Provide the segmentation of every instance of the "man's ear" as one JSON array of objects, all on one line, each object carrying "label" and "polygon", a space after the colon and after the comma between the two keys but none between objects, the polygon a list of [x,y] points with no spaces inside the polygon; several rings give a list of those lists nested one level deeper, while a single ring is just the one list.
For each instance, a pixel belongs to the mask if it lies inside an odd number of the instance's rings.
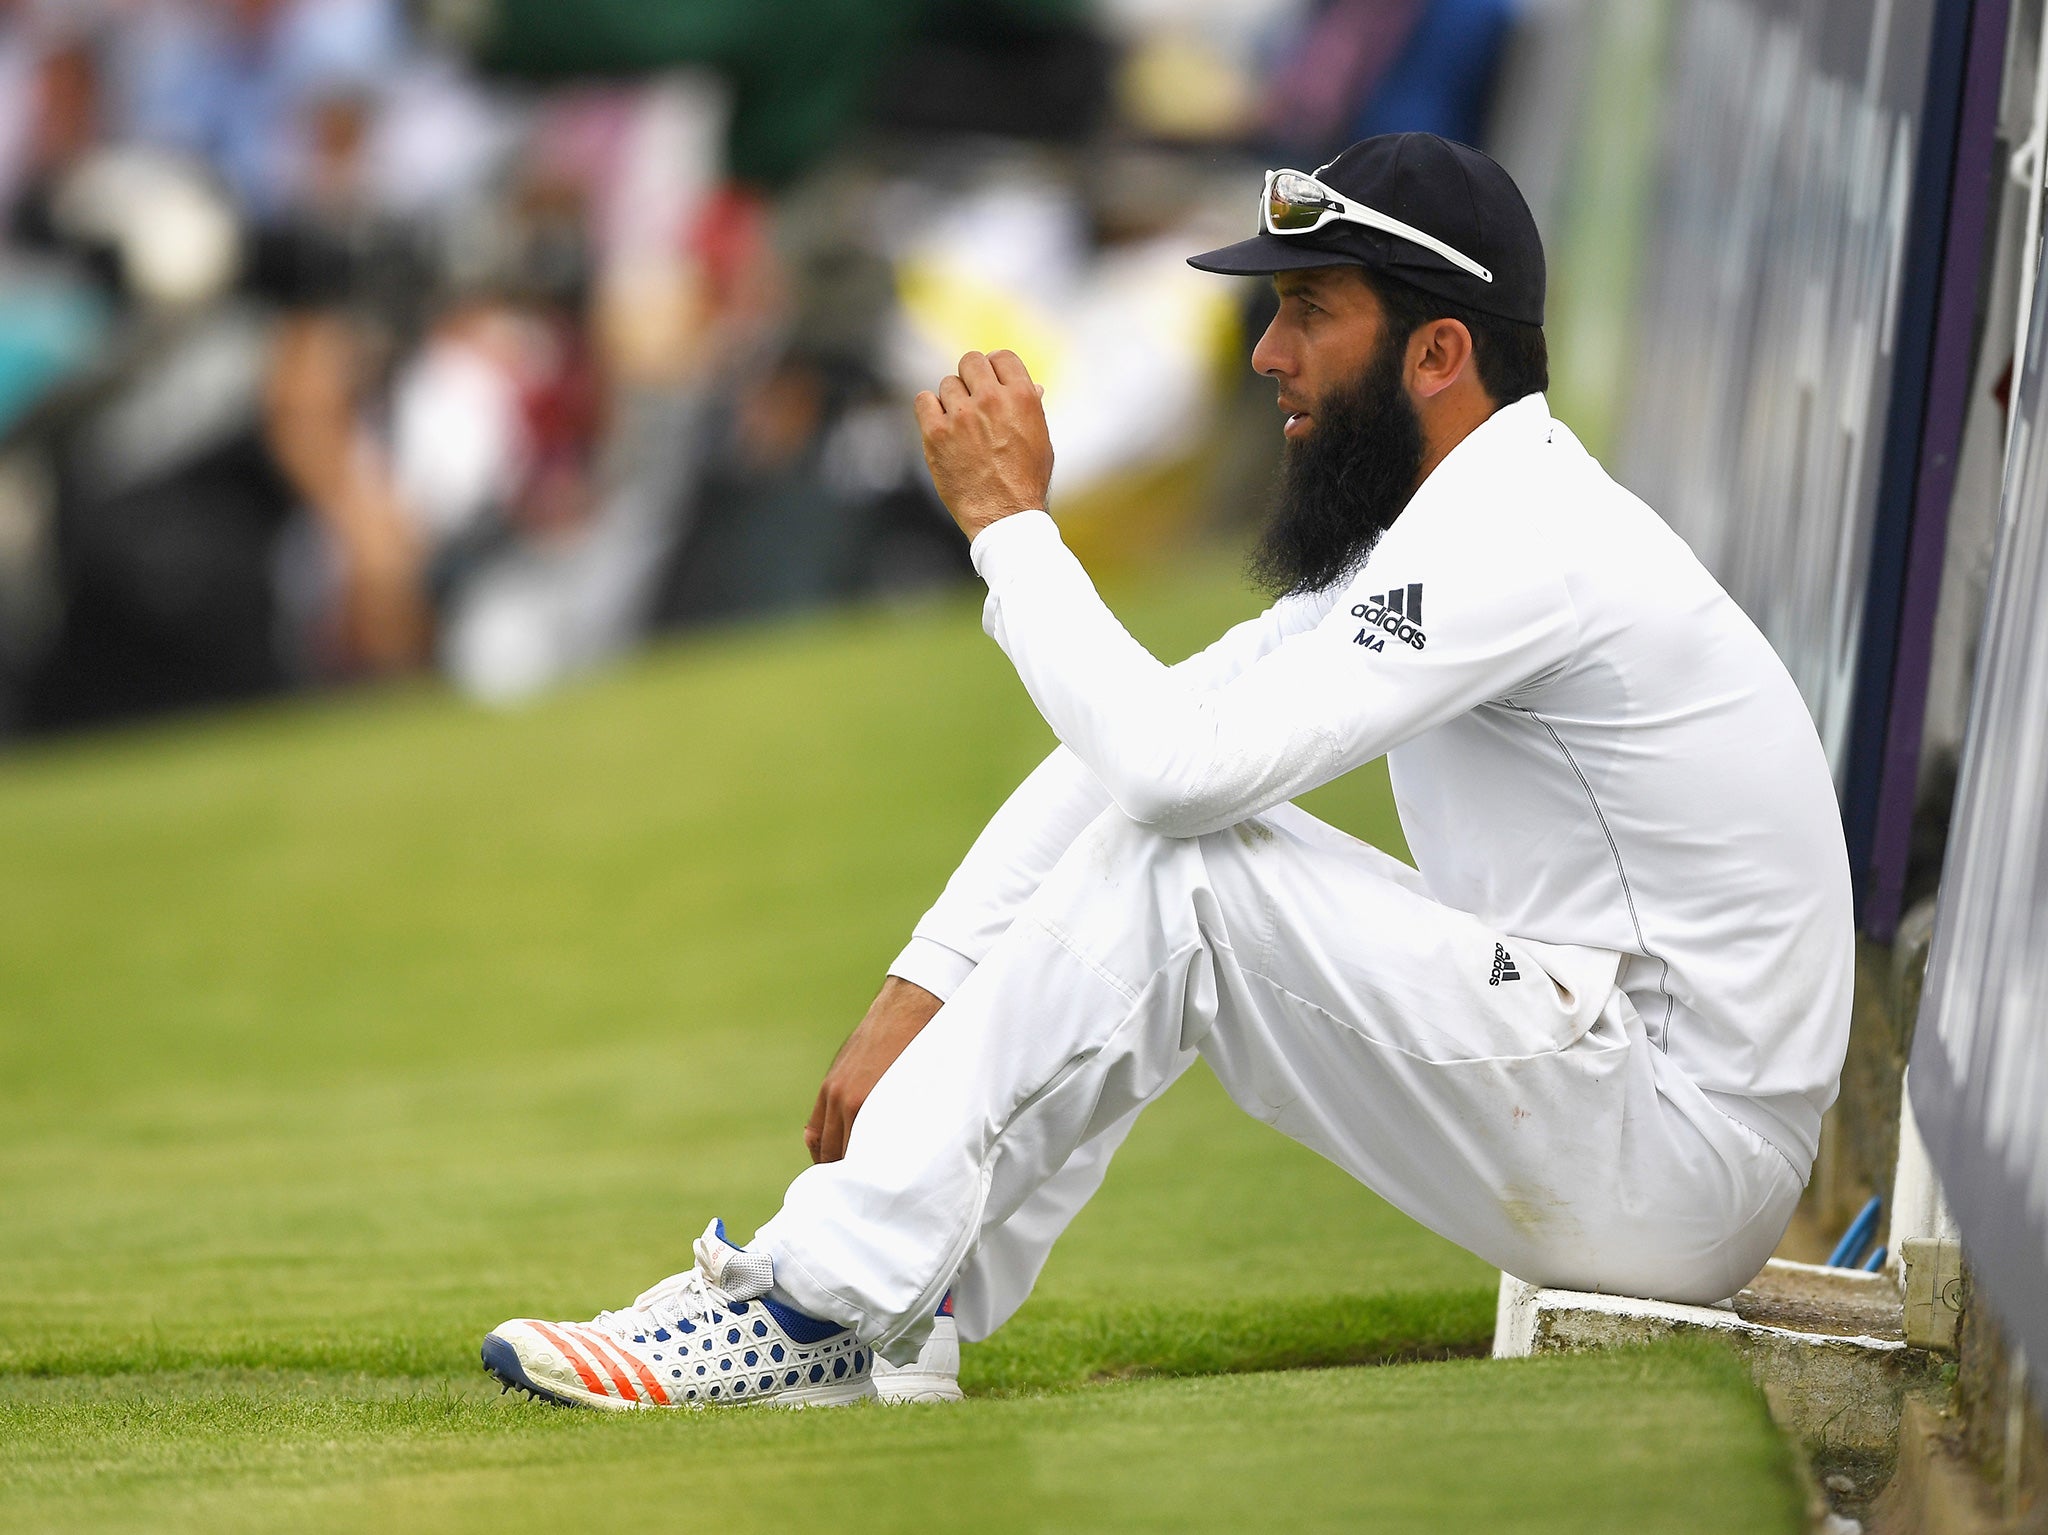
[{"label": "man's ear", "polygon": [[1418,327],[1410,338],[1409,371],[1417,395],[1425,399],[1434,397],[1458,382],[1473,367],[1473,343],[1470,333],[1459,320],[1440,318]]}]

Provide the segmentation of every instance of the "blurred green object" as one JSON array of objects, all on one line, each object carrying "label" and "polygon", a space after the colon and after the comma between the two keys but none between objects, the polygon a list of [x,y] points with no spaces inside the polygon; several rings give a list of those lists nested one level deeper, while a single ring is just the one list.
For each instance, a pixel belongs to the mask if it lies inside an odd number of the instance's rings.
[{"label": "blurred green object", "polygon": [[10,430],[52,389],[96,359],[111,327],[112,317],[106,300],[93,288],[53,274],[39,273],[25,277],[15,274],[0,275],[0,434]]},{"label": "blurred green object", "polygon": [[[1798,1529],[1786,1455],[1739,1363],[1714,1351],[1256,1375],[1214,1373],[1482,1352],[1491,1336],[1494,1274],[1234,1107],[1199,1069],[1146,1115],[1015,1322],[968,1354],[963,1407],[611,1419],[496,1398],[476,1359],[482,1332],[508,1315],[589,1316],[688,1262],[689,1239],[713,1213],[748,1234],[804,1164],[800,1135],[820,1074],[907,931],[985,817],[1051,743],[1015,678],[965,600],[700,638],[518,713],[487,713],[427,688],[38,747],[0,762],[0,1444],[0,1528],[498,1529],[515,1522],[712,1522],[734,1529],[811,1524],[822,1507],[844,1528],[1238,1528],[1270,1517],[1277,1486],[1300,1527],[1669,1531]],[[1119,612],[1160,654],[1183,655],[1256,606],[1225,561],[1111,592]],[[1383,771],[1366,769],[1317,793],[1311,809],[1401,851]]]},{"label": "blurred green object", "polygon": [[1594,43],[1573,132],[1557,227],[1549,257],[1551,280],[1547,320],[1553,348],[1551,403],[1592,454],[1614,465],[1629,397],[1642,262],[1655,206],[1658,104],[1665,87],[1673,19],[1671,0],[1630,0],[1596,7],[1589,22]]},{"label": "blurred green object", "polygon": [[574,0],[483,0],[479,6],[446,6],[463,14],[461,28],[485,68],[538,82],[585,76],[635,75],[683,66],[707,66],[727,79],[735,91],[730,169],[743,178],[766,182],[800,172],[839,146],[862,110],[886,59],[920,35],[982,30],[1007,24],[1027,28],[1080,22],[1092,13],[1082,0]]}]

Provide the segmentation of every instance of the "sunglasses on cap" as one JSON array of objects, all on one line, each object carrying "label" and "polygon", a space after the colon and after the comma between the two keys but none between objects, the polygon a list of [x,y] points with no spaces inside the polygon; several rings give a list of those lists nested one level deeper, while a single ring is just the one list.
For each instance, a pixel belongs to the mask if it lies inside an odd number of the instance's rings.
[{"label": "sunglasses on cap", "polygon": [[1307,234],[1335,221],[1351,222],[1419,245],[1486,283],[1494,281],[1490,270],[1444,242],[1389,215],[1348,198],[1307,173],[1289,169],[1268,170],[1259,209],[1260,228],[1276,236]]}]

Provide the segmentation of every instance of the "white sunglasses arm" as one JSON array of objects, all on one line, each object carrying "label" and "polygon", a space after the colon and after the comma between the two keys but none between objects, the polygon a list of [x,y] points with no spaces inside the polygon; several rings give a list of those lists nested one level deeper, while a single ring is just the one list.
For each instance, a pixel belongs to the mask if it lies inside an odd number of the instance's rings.
[{"label": "white sunglasses arm", "polygon": [[1345,216],[1355,222],[1380,229],[1428,249],[1485,282],[1492,283],[1491,271],[1460,252],[1430,235],[1376,210],[1350,203],[1347,199],[1345,206]]}]

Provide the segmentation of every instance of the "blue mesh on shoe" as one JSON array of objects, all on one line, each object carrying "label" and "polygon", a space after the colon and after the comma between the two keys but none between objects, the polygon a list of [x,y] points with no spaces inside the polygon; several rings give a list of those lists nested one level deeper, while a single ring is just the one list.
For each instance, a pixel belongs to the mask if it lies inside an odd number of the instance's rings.
[{"label": "blue mesh on shoe", "polygon": [[793,1341],[804,1344],[820,1342],[844,1330],[839,1324],[810,1317],[777,1301],[771,1296],[763,1296],[760,1301],[772,1318]]}]

